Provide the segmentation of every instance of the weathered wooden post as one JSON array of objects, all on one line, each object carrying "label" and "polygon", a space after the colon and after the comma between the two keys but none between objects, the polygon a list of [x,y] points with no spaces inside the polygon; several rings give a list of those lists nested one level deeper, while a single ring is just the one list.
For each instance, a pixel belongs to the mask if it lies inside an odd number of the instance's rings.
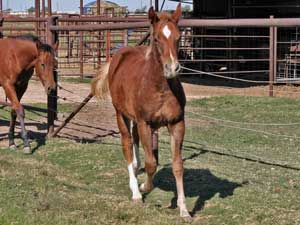
[{"label": "weathered wooden post", "polygon": [[[57,117],[57,86],[54,91],[53,89],[48,96],[47,102],[48,116],[48,137],[51,137],[53,132],[54,132],[54,122]],[[51,26],[53,26],[57,24],[57,21],[58,17],[53,16],[49,16],[47,20],[47,43],[50,45],[52,45],[58,42],[58,36],[56,32],[55,31],[51,31]],[[55,68],[54,73],[54,77],[56,83],[57,81],[57,72]]]}]

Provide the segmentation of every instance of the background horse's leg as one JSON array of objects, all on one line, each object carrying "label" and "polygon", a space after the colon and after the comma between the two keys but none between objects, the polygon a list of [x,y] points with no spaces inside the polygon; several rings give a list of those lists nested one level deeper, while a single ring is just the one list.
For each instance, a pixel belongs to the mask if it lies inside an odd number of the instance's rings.
[{"label": "background horse's leg", "polygon": [[177,194],[178,195],[177,204],[179,206],[180,210],[180,216],[188,220],[192,219],[186,207],[185,200],[185,196],[183,184],[183,170],[182,151],[182,147],[185,130],[185,126],[184,121],[180,121],[180,122],[174,125],[169,125],[168,127],[171,138],[172,161],[172,169],[176,180]]},{"label": "background horse's leg", "polygon": [[[15,110],[13,108],[11,111],[11,116],[9,132],[9,147],[12,149],[16,149],[16,146],[14,141],[15,133],[15,127],[17,115]],[[27,84],[20,87],[16,87],[15,85],[15,88],[18,100],[20,101],[25,92],[27,88],[28,84]]]},{"label": "background horse's leg", "polygon": [[[30,154],[32,153],[31,150],[28,135],[28,133],[25,128],[25,124],[24,120],[25,116],[24,109],[23,110],[23,117],[19,119],[21,126],[21,132],[22,138],[24,142],[24,148],[23,150],[25,154]],[[21,99],[27,89],[28,85],[28,83],[23,84],[25,85],[20,86],[17,88],[16,89],[17,96],[19,101],[21,101]]]},{"label": "background horse's leg", "polygon": [[144,122],[140,122],[139,124],[138,122],[138,132],[141,139],[141,142],[143,146],[145,153],[145,169],[147,173],[147,179],[145,183],[144,183],[140,186],[140,190],[144,192],[150,192],[153,188],[153,177],[156,171],[157,165],[152,149],[152,131],[151,127]]},{"label": "background horse's leg", "polygon": [[26,128],[25,130],[24,117],[25,117],[24,110],[23,106],[21,105],[17,96],[17,94],[14,87],[11,85],[3,85],[6,95],[11,102],[12,106],[12,109],[15,110],[17,116],[20,122],[21,128],[21,135],[24,142],[24,152],[25,154],[29,154],[31,153],[30,146],[28,138]]},{"label": "background horse's leg", "polygon": [[129,119],[126,118],[116,111],[117,121],[118,126],[121,134],[122,145],[122,149],[126,160],[128,165],[129,179],[129,185],[132,192],[132,200],[138,202],[142,200],[142,197],[138,187],[138,182],[134,172],[133,159],[133,151],[132,147],[133,147],[131,138],[130,129],[130,123]]},{"label": "background horse's leg", "polygon": [[17,115],[15,110],[13,109],[11,109],[11,116],[10,125],[8,137],[9,137],[9,148],[14,150],[15,148],[16,150],[16,146],[14,140],[15,126]]},{"label": "background horse's leg", "polygon": [[135,123],[133,123],[132,131],[133,147],[133,163],[134,171],[136,176],[138,175],[138,171],[140,167],[141,164],[139,154],[139,137],[138,133],[137,124]]}]

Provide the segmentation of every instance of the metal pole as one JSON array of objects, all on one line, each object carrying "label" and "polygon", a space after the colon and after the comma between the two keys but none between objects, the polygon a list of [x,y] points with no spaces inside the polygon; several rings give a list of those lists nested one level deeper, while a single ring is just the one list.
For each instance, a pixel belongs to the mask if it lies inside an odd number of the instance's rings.
[{"label": "metal pole", "polygon": [[75,115],[87,104],[92,97],[93,99],[93,95],[91,92],[76,109],[66,118],[63,122],[51,135],[51,137],[55,137],[61,130],[62,129],[64,128]]},{"label": "metal pole", "polygon": [[80,18],[83,14],[83,0],[80,0]]},{"label": "metal pole", "polygon": [[48,7],[47,9],[48,11],[48,16],[49,18],[52,14],[52,0],[48,0],[47,8]]},{"label": "metal pole", "polygon": [[158,12],[159,10],[159,0],[155,0],[155,11]]},{"label": "metal pole", "polygon": [[[79,52],[80,56],[80,75],[83,80],[83,75],[84,71],[83,66],[83,46],[84,48],[83,43],[83,33],[81,30],[80,35],[80,44],[79,49],[80,47],[79,51],[80,50]],[[83,0],[80,0],[80,17],[84,16],[83,15]]]},{"label": "metal pole", "polygon": [[[271,26],[269,29],[269,36],[270,34],[269,43],[269,96],[272,97],[273,97],[273,91],[274,73],[274,26]],[[270,19],[273,19],[273,16],[271,16]]]},{"label": "metal pole", "polygon": [[111,40],[111,34],[110,30],[107,30],[106,33],[106,62],[109,62],[110,58],[110,54]]},{"label": "metal pole", "polygon": [[3,16],[3,4],[2,0],[0,0],[0,16]]},{"label": "metal pole", "polygon": [[[101,31],[99,31],[98,34],[98,39],[97,37],[98,42],[97,47],[98,45],[97,53],[98,62],[97,60],[98,67],[100,65],[101,61]],[[97,0],[97,16],[101,17],[100,16],[101,12],[101,4],[100,0]],[[95,67],[95,64],[94,65]]]},{"label": "metal pole", "polygon": [[273,62],[274,70],[273,69],[274,77],[274,81],[276,81],[277,77],[277,27],[274,27],[274,58]]},{"label": "metal pole", "polygon": [[42,0],[42,16],[44,19],[46,14],[45,5],[45,0]]},{"label": "metal pole", "polygon": [[[48,136],[51,137],[53,132],[54,132],[54,122],[57,117],[57,86],[54,91],[53,89],[48,96]],[[57,43],[58,39],[57,33],[52,31],[51,31],[50,27],[57,24],[57,18],[59,17],[55,17],[51,16],[53,17],[48,17],[47,24],[47,43],[50,45]],[[57,83],[57,72],[55,69],[54,72],[53,70],[55,82]]]},{"label": "metal pole", "polygon": [[100,0],[97,0],[97,15],[100,15],[100,9],[101,5]]},{"label": "metal pole", "polygon": [[[35,0],[35,16],[36,18],[40,18],[40,0]],[[35,25],[35,31],[37,36],[39,36],[39,24],[40,26],[39,22],[36,22]]]}]

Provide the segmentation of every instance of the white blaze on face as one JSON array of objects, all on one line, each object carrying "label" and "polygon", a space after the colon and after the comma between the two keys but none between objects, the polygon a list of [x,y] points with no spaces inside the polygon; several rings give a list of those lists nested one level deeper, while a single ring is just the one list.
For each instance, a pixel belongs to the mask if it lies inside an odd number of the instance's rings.
[{"label": "white blaze on face", "polygon": [[134,199],[141,199],[142,197],[138,187],[138,182],[135,176],[134,171],[133,165],[132,163],[128,165],[129,179],[130,180],[129,183],[130,188],[133,194],[132,197]]},{"label": "white blaze on face", "polygon": [[176,73],[177,63],[175,60],[175,59],[172,53],[170,52],[171,66],[172,72],[175,73]]},{"label": "white blaze on face", "polygon": [[167,39],[169,38],[171,34],[171,30],[169,29],[168,25],[164,25],[166,26],[163,28],[163,33]]}]

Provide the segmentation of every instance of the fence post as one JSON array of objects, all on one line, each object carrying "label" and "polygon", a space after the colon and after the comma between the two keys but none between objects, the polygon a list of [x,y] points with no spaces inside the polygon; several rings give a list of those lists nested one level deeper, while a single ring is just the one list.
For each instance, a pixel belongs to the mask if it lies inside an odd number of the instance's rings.
[{"label": "fence post", "polygon": [[[275,49],[274,43],[274,39],[275,39],[274,35],[274,31],[275,27],[274,26],[270,26],[269,31],[269,96],[272,97],[274,96],[273,90],[274,76],[274,69],[275,71],[274,62],[274,47]],[[272,19],[275,17],[271,16],[270,15],[270,19]]]},{"label": "fence post", "polygon": [[[35,0],[35,18],[40,18],[40,0]],[[40,24],[41,23],[37,21],[35,24],[35,32],[37,36],[39,36]]]},{"label": "fence post", "polygon": [[274,27],[274,55],[273,66],[274,70],[273,71],[274,74],[273,79],[274,77],[273,81],[276,82],[277,80],[277,40],[278,42],[277,37],[277,33],[278,27]]},{"label": "fence post", "polygon": [[[53,89],[48,96],[47,102],[48,116],[48,137],[51,137],[53,132],[54,132],[54,122],[57,117],[57,86],[54,91]],[[56,32],[51,31],[50,26],[58,24],[57,23],[57,21],[58,17],[53,16],[49,16],[47,20],[47,43],[50,45],[52,45],[58,42],[58,36]],[[54,73],[54,79],[56,83],[57,81],[57,72],[55,68]]]}]

